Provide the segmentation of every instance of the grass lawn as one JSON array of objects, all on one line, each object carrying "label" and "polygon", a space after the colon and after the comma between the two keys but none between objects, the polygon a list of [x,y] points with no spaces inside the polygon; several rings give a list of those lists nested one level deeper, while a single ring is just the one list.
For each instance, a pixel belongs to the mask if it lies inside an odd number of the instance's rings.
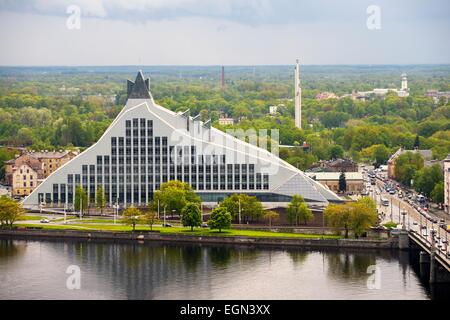
[{"label": "grass lawn", "polygon": [[[80,223],[114,223],[114,219],[107,218],[103,219],[84,218],[81,220],[80,221],[79,217],[73,217],[73,219],[77,219]],[[115,220],[119,223],[119,219]]]},{"label": "grass lawn", "polygon": [[[236,229],[223,230],[219,234],[219,230],[211,230],[207,228],[195,228],[192,232],[190,228],[178,227],[159,227],[154,226],[152,230],[159,231],[163,234],[180,234],[200,236],[236,236],[259,237],[293,238],[307,238],[312,239],[316,238],[335,239],[343,238],[340,236],[332,235],[310,234],[303,234],[280,232],[261,231],[249,230],[234,230]],[[133,227],[119,224],[115,225],[107,225],[85,224],[73,224],[62,226],[34,224],[21,225],[24,226],[38,226],[44,229],[58,229],[93,230],[107,231],[126,232],[130,232]],[[136,232],[150,230],[150,226],[144,226],[140,225],[136,227]]]},{"label": "grass lawn", "polygon": [[28,220],[31,221],[36,220],[40,220],[44,218],[45,217],[40,216],[28,215],[23,215],[18,218],[18,221],[24,221]]}]

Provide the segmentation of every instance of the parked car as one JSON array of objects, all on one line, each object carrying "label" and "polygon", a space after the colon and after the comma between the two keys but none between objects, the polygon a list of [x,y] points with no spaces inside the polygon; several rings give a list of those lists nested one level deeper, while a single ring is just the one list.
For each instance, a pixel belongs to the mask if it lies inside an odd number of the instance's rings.
[{"label": "parked car", "polygon": [[209,227],[207,223],[205,222],[204,221],[201,225],[202,228],[208,228]]},{"label": "parked car", "polygon": [[169,223],[165,223],[164,222],[163,227],[171,227],[173,226]]},{"label": "parked car", "polygon": [[50,220],[45,218],[44,218],[40,220],[40,223],[50,223]]}]

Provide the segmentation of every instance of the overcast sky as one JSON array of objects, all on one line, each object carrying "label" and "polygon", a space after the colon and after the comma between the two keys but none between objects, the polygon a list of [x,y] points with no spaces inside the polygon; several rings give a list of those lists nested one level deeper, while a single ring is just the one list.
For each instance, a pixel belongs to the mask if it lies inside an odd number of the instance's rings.
[{"label": "overcast sky", "polygon": [[[450,1],[445,0],[269,0],[0,0],[0,65],[246,65],[293,64],[298,57],[303,64],[381,64],[450,63]],[[366,10],[371,4],[380,7],[380,29],[370,29],[366,26],[369,15]],[[71,5],[77,5],[81,12],[80,29],[68,29],[67,21],[71,15],[66,10]]]}]

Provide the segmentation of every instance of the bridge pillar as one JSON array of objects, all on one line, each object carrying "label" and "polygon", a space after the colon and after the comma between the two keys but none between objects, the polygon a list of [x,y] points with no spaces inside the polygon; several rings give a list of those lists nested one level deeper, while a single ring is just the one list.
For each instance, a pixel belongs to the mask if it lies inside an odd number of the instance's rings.
[{"label": "bridge pillar", "polygon": [[405,230],[401,230],[399,234],[399,249],[402,250],[407,250],[410,248],[409,243],[409,233]]},{"label": "bridge pillar", "polygon": [[430,264],[430,257],[428,253],[424,251],[420,251],[419,258],[420,275],[423,279],[426,275],[428,275]]},{"label": "bridge pillar", "polygon": [[431,283],[435,283],[436,281],[436,276],[437,266],[436,262],[435,253],[433,249],[433,247],[430,254],[430,275],[429,282]]}]

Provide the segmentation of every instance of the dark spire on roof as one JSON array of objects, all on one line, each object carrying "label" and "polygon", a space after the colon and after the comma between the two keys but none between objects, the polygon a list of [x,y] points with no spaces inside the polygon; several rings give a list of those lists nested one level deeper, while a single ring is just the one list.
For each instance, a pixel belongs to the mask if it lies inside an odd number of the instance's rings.
[{"label": "dark spire on roof", "polygon": [[128,99],[147,99],[151,98],[149,90],[149,80],[148,78],[144,80],[144,77],[142,72],[141,69],[138,73],[134,82],[127,80],[127,89]]}]

